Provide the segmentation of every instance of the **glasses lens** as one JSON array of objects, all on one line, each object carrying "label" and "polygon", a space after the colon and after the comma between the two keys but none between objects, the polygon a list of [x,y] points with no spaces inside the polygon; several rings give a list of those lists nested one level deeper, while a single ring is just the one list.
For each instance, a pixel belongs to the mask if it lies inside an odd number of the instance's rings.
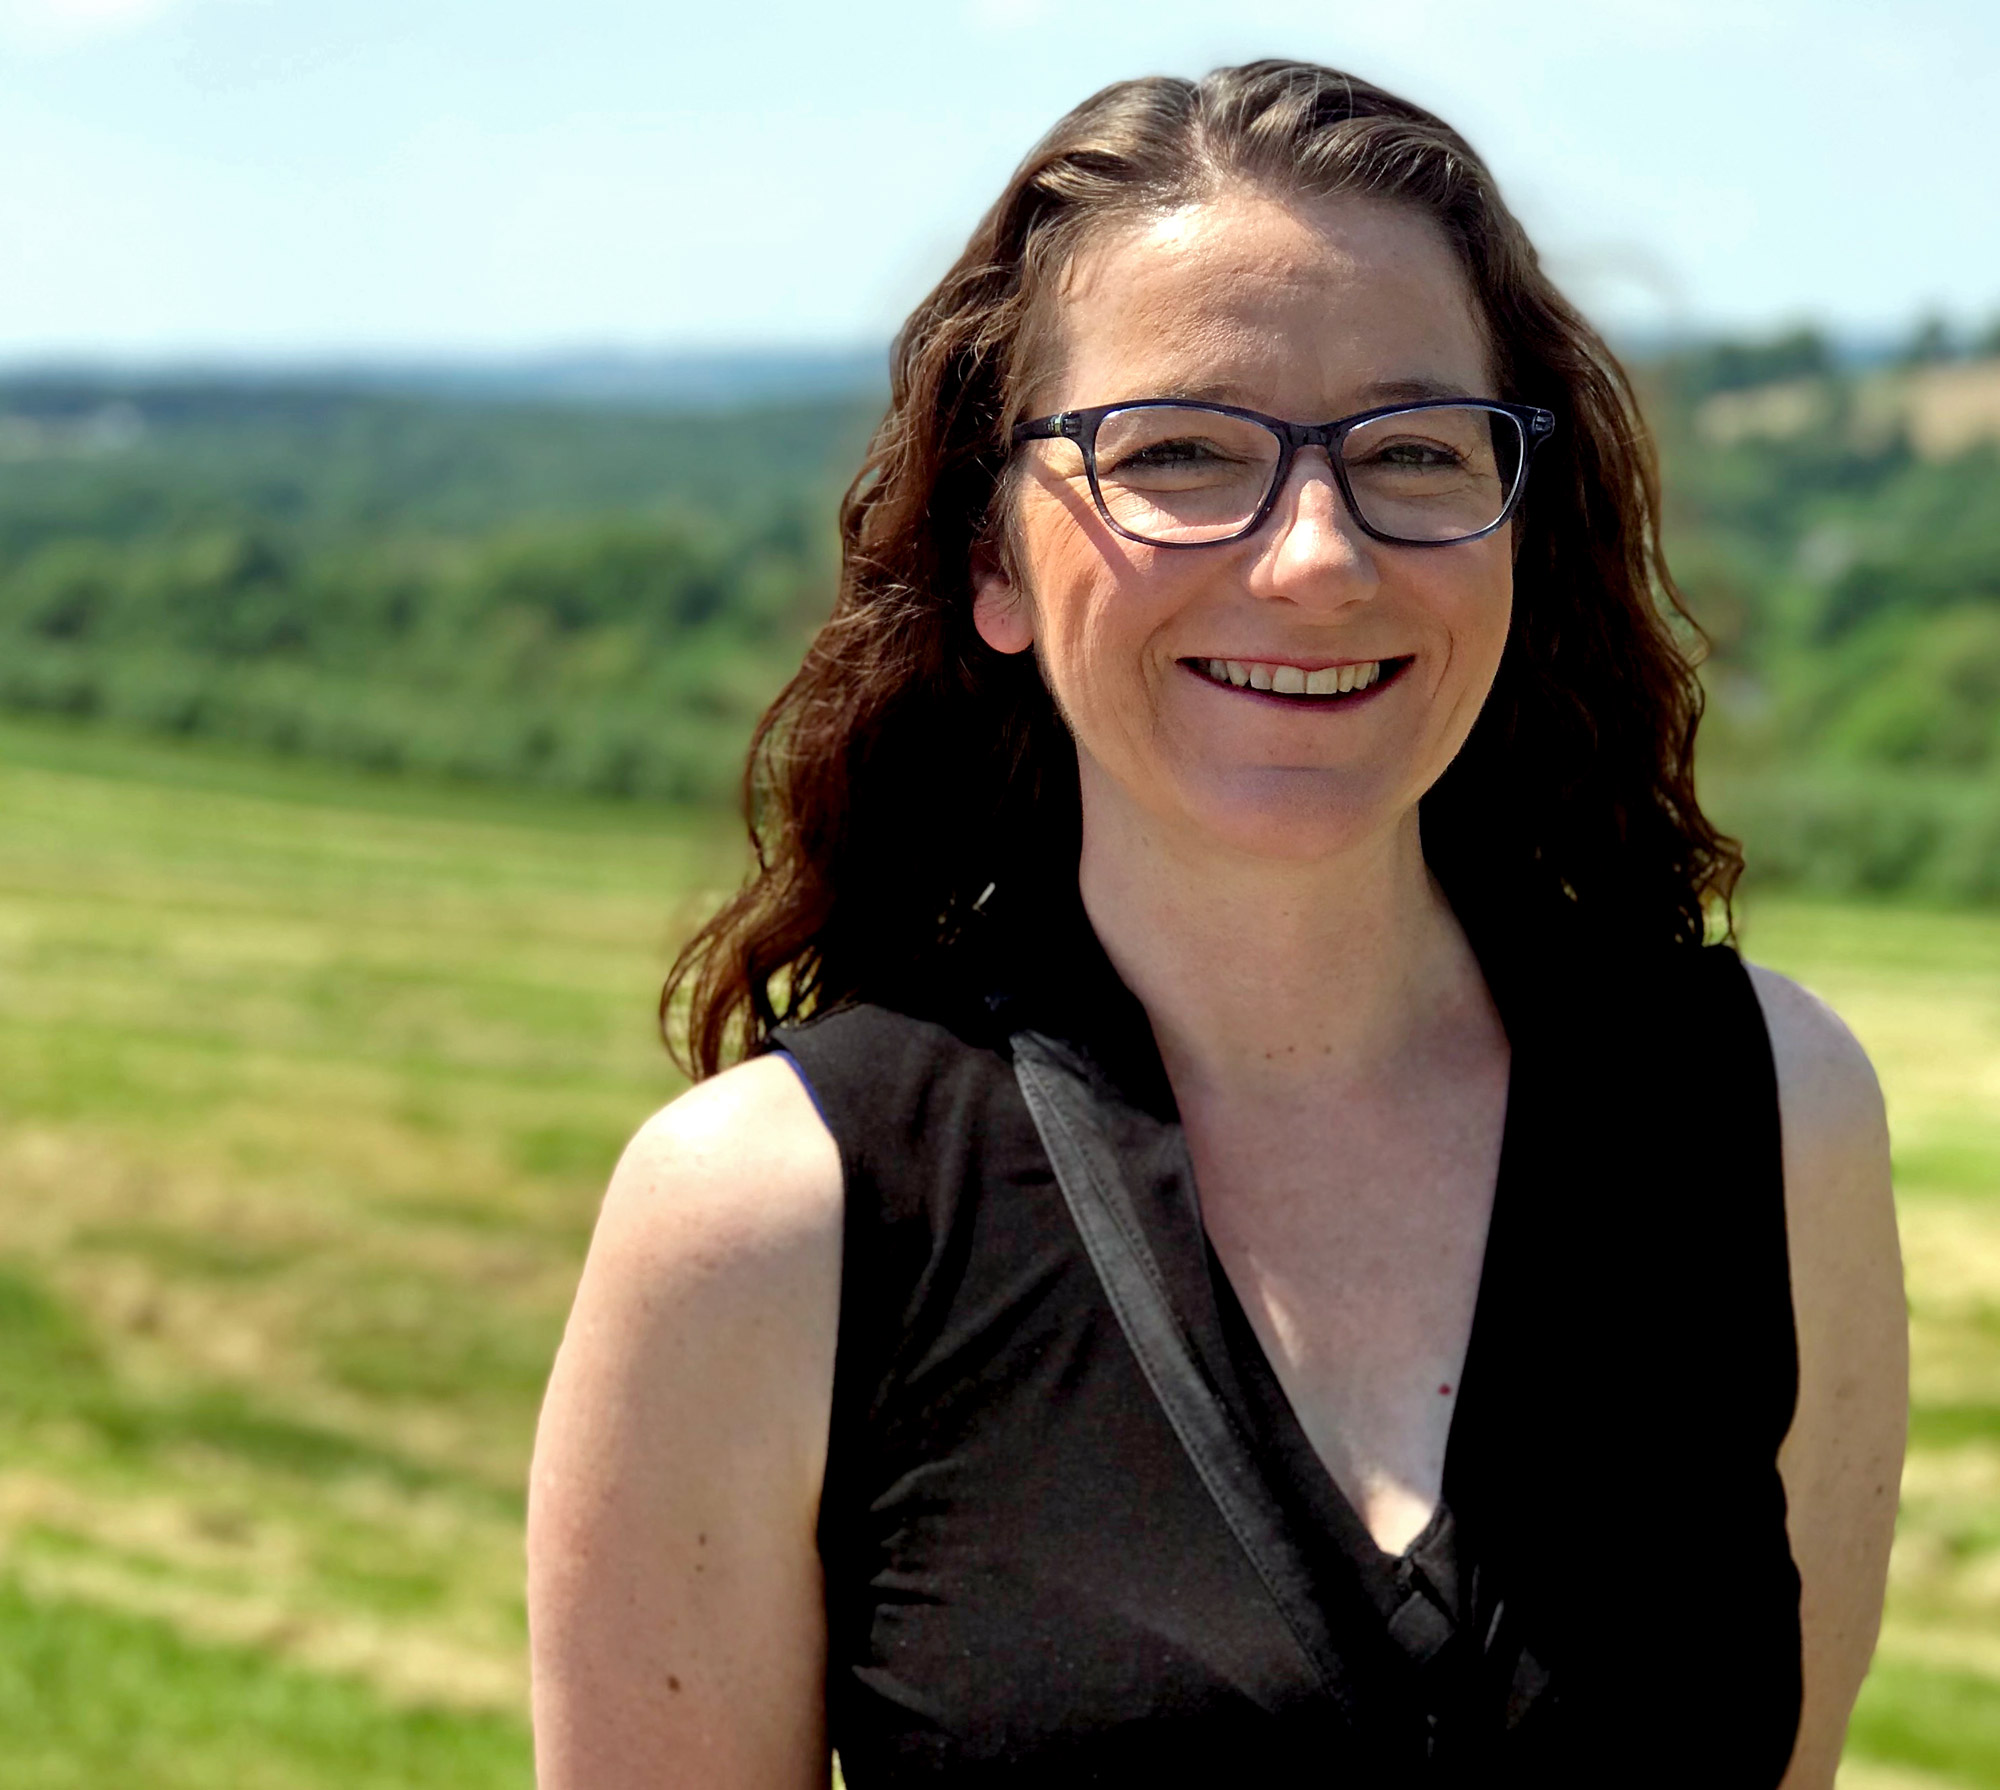
[{"label": "glasses lens", "polygon": [[1095,449],[1098,486],[1106,512],[1117,526],[1142,539],[1165,543],[1194,543],[1221,539],[1240,531],[1257,513],[1269,491],[1280,456],[1280,438],[1259,423],[1193,407],[1147,406],[1110,412],[1100,421]]},{"label": "glasses lens", "polygon": [[1480,534],[1502,517],[1519,481],[1524,459],[1524,438],[1520,422],[1506,412],[1468,405],[1435,407],[1391,414],[1355,428],[1342,443],[1343,466],[1359,518],[1373,531],[1405,542],[1439,544]]}]

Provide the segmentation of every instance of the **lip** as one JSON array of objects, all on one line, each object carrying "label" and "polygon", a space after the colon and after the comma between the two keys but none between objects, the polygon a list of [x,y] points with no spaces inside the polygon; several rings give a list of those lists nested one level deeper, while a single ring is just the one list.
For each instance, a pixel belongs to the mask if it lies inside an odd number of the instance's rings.
[{"label": "lip", "polygon": [[1176,660],[1177,668],[1195,682],[1222,695],[1253,700],[1263,705],[1282,709],[1321,712],[1333,709],[1347,710],[1369,705],[1379,694],[1397,685],[1414,661],[1414,655],[1391,655],[1376,659],[1329,659],[1287,656],[1280,662],[1310,672],[1347,666],[1380,663],[1384,668],[1379,678],[1365,690],[1320,696],[1290,695],[1230,684],[1219,684],[1194,666],[1192,655]]}]

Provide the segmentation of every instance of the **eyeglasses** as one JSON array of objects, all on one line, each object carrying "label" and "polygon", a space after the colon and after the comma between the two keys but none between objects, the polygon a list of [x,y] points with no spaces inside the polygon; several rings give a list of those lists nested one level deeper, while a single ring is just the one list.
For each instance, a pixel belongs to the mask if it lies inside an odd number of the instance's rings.
[{"label": "eyeglasses", "polygon": [[1557,418],[1547,409],[1479,400],[1445,399],[1373,409],[1323,424],[1299,424],[1233,406],[1150,398],[1064,412],[1018,424],[1012,440],[1063,439],[1078,444],[1096,508],[1113,530],[1129,539],[1170,548],[1235,542],[1256,530],[1267,516],[1301,447],[1323,447],[1348,510],[1365,534],[1388,545],[1441,546],[1475,540],[1501,527],[1519,503],[1534,450],[1553,432]]}]

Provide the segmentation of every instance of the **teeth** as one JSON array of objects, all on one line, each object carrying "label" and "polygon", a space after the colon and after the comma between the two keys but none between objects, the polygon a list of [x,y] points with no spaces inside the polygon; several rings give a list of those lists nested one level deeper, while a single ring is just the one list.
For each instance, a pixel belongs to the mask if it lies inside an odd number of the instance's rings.
[{"label": "teeth", "polygon": [[1313,670],[1283,664],[1217,659],[1195,661],[1212,681],[1283,694],[1321,696],[1367,690],[1382,677],[1382,665],[1379,661]]}]

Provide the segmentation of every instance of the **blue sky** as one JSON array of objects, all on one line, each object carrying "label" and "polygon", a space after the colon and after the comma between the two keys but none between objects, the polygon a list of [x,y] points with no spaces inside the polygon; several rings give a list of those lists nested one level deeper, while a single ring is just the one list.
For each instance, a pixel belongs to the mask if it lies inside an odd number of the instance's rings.
[{"label": "blue sky", "polygon": [[797,0],[185,0],[0,0],[0,356],[264,357],[861,343],[881,340],[944,264],[1019,154],[1059,112],[1108,79],[1282,53],[1326,60],[1405,92],[1456,122],[1486,155],[1559,274],[1586,306],[1614,326],[1707,325],[1760,328],[1807,316],[1853,331],[1900,330],[1928,306],[1979,323],[2000,313],[2000,5],[1991,0],[1369,0],[945,0],[807,4]]}]

